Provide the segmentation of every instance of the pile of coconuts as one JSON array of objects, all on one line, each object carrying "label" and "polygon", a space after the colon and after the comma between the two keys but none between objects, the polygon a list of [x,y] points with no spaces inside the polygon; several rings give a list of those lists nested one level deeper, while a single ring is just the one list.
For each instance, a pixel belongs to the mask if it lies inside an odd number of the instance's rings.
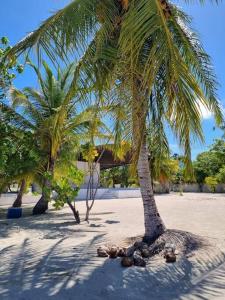
[{"label": "pile of coconuts", "polygon": [[134,266],[145,267],[147,262],[149,258],[157,254],[162,254],[164,258],[166,263],[172,263],[176,262],[176,256],[179,254],[174,245],[175,244],[167,243],[164,241],[157,241],[150,245],[146,243],[141,241],[137,241],[132,245],[126,248],[116,246],[116,245],[108,247],[109,246],[101,246],[97,249],[97,253],[98,257],[108,257],[112,259],[119,257],[121,257],[121,265],[124,267],[129,267]]}]

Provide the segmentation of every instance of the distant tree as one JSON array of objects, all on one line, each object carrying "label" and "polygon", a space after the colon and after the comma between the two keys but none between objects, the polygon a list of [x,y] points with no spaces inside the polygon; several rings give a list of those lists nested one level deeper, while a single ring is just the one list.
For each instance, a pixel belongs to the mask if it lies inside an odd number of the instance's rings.
[{"label": "distant tree", "polygon": [[115,187],[116,184],[120,184],[122,188],[123,187],[127,187],[133,184],[137,184],[137,179],[134,178],[129,170],[129,166],[118,166],[120,167],[115,167],[110,169],[101,171],[101,185],[105,187]]},{"label": "distant tree", "polygon": [[214,142],[214,144],[210,147],[209,151],[204,152],[199,154],[193,164],[194,166],[194,170],[196,181],[199,183],[204,183],[206,177],[211,177],[216,176],[220,169],[224,167],[225,163],[225,142],[223,139],[219,139]]},{"label": "distant tree", "polygon": [[205,178],[205,182],[209,187],[212,192],[215,193],[216,187],[218,183],[218,181],[216,177],[210,176]]},{"label": "distant tree", "polygon": [[218,173],[217,173],[216,177],[219,183],[225,183],[225,165],[221,168],[220,169]]}]

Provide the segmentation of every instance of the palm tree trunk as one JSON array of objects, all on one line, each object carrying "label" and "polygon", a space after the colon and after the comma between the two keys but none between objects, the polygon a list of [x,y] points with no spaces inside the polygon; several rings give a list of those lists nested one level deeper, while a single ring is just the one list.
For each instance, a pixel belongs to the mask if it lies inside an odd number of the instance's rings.
[{"label": "palm tree trunk", "polygon": [[17,193],[17,197],[13,204],[13,207],[21,207],[22,205],[22,198],[25,191],[26,186],[26,182],[24,178],[21,183],[20,189],[18,195]]},{"label": "palm tree trunk", "polygon": [[139,181],[142,197],[144,210],[144,214],[145,234],[144,239],[146,242],[150,242],[154,240],[162,234],[165,230],[165,226],[159,214],[156,204],[154,196],[153,189],[151,182],[151,177],[149,165],[148,154],[146,143],[146,136],[144,135],[143,141],[140,150],[137,168],[138,170],[138,175]]},{"label": "palm tree trunk", "polygon": [[138,160],[137,167],[139,183],[143,202],[144,214],[144,218],[145,234],[143,240],[147,242],[151,242],[161,235],[165,230],[165,226],[159,214],[155,201],[150,168],[151,158],[149,161],[149,155],[146,143],[147,142],[146,135],[146,121],[148,109],[148,103],[147,99],[148,95],[148,90],[144,90],[140,79],[134,76],[133,93],[132,111],[133,129],[133,147],[135,156],[135,160]]},{"label": "palm tree trunk", "polygon": [[[36,204],[33,209],[33,215],[37,215],[44,214],[48,209],[48,203],[50,199],[50,192],[49,192],[51,188],[51,182],[47,179],[44,181],[42,195],[38,202]],[[54,171],[55,161],[54,159],[50,159],[50,161],[48,170],[52,175]]]},{"label": "palm tree trunk", "polygon": [[36,204],[33,209],[33,215],[37,215],[44,214],[48,209],[48,201],[46,196],[44,192],[43,192],[41,197]]}]

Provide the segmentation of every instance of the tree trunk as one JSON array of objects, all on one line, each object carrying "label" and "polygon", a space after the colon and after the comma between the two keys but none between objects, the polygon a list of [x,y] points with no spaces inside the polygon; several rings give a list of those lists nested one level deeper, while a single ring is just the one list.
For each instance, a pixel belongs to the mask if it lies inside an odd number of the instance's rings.
[{"label": "tree trunk", "polygon": [[68,199],[67,203],[71,209],[74,215],[75,219],[78,224],[80,224],[80,220],[79,211],[76,210],[75,205],[74,207]]},{"label": "tree trunk", "polygon": [[[42,191],[42,195],[38,202],[36,204],[33,209],[33,215],[37,215],[44,214],[48,209],[48,203],[50,199],[50,192],[45,189],[50,190],[51,188],[51,183],[47,178],[44,182]],[[55,160],[51,158],[50,160],[49,167],[47,170],[49,172],[53,175],[55,163]]]},{"label": "tree trunk", "polygon": [[46,196],[43,192],[41,197],[36,204],[33,209],[33,215],[37,215],[44,214],[48,209],[48,201]]},{"label": "tree trunk", "polygon": [[137,167],[139,183],[143,202],[144,213],[144,217],[145,233],[143,240],[147,242],[151,242],[161,235],[165,230],[165,226],[159,214],[156,204],[154,196],[150,167],[151,157],[149,162],[149,155],[146,143],[146,120],[149,107],[148,106],[148,100],[149,95],[148,90],[143,87],[142,82],[140,78],[134,77],[133,80],[133,90],[132,113],[133,141],[134,157],[134,161],[138,160]]},{"label": "tree trunk", "polygon": [[144,211],[144,215],[145,233],[144,240],[148,242],[154,241],[158,237],[165,231],[165,226],[159,214],[156,204],[154,196],[153,189],[151,182],[151,177],[148,158],[148,153],[146,143],[146,136],[144,136],[140,150],[137,168],[138,170],[138,175],[141,192],[142,196]]},{"label": "tree trunk", "polygon": [[85,221],[89,223],[89,219],[90,211],[89,207],[90,206],[86,207],[86,210]]},{"label": "tree trunk", "polygon": [[17,197],[13,204],[13,207],[21,207],[22,205],[22,198],[25,191],[26,186],[26,182],[24,178],[21,183],[20,189],[18,195],[17,193]]},{"label": "tree trunk", "polygon": [[[94,172],[96,167],[97,161],[94,165],[92,161],[89,166],[89,172],[90,176],[87,189],[86,200],[86,210],[85,221],[89,223],[89,219],[90,213],[92,209],[95,202],[95,199],[98,188],[99,180],[99,175],[98,178],[98,182],[97,186],[94,192]],[[91,200],[91,204],[89,206],[89,200]]]}]

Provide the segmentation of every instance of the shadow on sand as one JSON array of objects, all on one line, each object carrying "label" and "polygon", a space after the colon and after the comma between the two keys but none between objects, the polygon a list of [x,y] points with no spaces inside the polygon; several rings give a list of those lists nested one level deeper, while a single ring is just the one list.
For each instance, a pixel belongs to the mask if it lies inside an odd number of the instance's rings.
[{"label": "shadow on sand", "polygon": [[[77,238],[80,237],[85,236],[85,233],[90,232],[99,232],[99,230],[95,231],[92,227],[102,227],[100,226],[94,226],[91,222],[97,222],[102,220],[102,216],[107,215],[111,215],[115,212],[110,212],[94,213],[89,217],[90,225],[87,226],[87,222],[82,221],[80,225],[76,223],[71,213],[69,212],[58,211],[57,213],[53,210],[49,210],[49,212],[43,215],[39,216],[34,216],[30,215],[23,217],[19,219],[10,220],[4,219],[0,219],[0,238],[7,238],[12,232],[19,233],[24,230],[33,232],[34,235],[36,231],[37,232],[42,232],[42,239],[52,239],[61,238],[66,236],[68,237],[75,233]],[[81,218],[84,218],[84,214],[80,214]]]},{"label": "shadow on sand", "polygon": [[[92,234],[87,229],[71,229],[71,221],[61,222],[54,224],[44,222],[42,217],[30,218],[23,228],[29,227],[29,229],[33,227],[44,232],[44,239],[31,240],[25,237],[20,244],[3,247],[0,251],[0,300],[25,300],[60,299],[97,300],[102,299],[117,300],[143,300],[151,299],[160,300],[191,299],[214,299],[225,294],[225,270],[224,255],[220,252],[209,252],[214,248],[203,242],[202,238],[194,235],[190,235],[191,246],[186,253],[189,257],[180,259],[174,264],[165,264],[161,257],[157,256],[150,260],[146,269],[135,267],[127,269],[121,268],[119,260],[103,259],[96,257],[96,249],[100,244],[104,244],[106,240],[104,232],[90,230]],[[4,237],[7,232],[0,227],[0,236]],[[196,251],[207,255],[194,257]],[[35,245],[34,241],[42,243],[42,247]],[[48,234],[54,238],[48,239]]]}]

